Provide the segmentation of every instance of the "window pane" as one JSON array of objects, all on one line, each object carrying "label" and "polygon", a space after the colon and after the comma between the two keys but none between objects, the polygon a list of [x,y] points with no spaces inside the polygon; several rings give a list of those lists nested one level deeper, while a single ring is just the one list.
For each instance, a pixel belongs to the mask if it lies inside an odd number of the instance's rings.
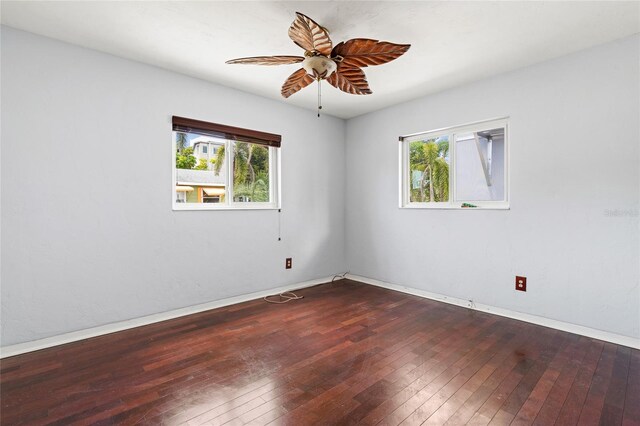
[{"label": "window pane", "polygon": [[[175,199],[177,203],[215,203],[224,202],[224,196],[226,185],[226,167],[224,163],[224,142],[211,137],[182,132],[175,132],[176,142],[176,159],[175,163],[176,173]],[[209,153],[205,148],[209,145]]]},{"label": "window pane", "polygon": [[455,160],[456,194],[457,201],[501,201],[505,199],[504,182],[504,128],[495,128],[490,130],[457,134],[455,136]]},{"label": "window pane", "polygon": [[409,190],[410,202],[445,202],[449,200],[449,166],[450,162],[449,153],[449,137],[445,135],[437,138],[411,142],[409,146]]},{"label": "window pane", "polygon": [[233,202],[270,202],[269,164],[270,152],[269,147],[243,142],[234,142],[233,167]]}]

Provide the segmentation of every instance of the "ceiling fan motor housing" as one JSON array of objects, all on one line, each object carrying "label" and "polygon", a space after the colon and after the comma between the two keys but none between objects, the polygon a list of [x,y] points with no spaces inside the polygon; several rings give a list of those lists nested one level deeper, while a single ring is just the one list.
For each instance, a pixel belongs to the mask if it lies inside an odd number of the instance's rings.
[{"label": "ceiling fan motor housing", "polygon": [[336,63],[331,59],[327,57],[320,55],[310,56],[306,57],[302,63],[303,67],[307,73],[317,79],[325,79],[329,77],[337,68]]}]

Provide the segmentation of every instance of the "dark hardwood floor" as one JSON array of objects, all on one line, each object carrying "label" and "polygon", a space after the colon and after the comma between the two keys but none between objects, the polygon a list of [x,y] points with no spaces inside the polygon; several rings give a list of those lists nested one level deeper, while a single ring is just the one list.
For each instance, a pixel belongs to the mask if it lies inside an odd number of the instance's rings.
[{"label": "dark hardwood floor", "polygon": [[252,424],[324,425],[337,424],[396,425],[439,424],[640,425],[640,351],[630,348],[428,300],[346,280],[298,291],[306,298],[281,305],[254,301],[1,360],[1,425],[36,424]]}]

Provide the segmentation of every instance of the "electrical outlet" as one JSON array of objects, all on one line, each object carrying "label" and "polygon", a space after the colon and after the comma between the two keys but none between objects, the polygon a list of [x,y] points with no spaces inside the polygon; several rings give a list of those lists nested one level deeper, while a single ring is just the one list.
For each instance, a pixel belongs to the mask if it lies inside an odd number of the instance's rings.
[{"label": "electrical outlet", "polygon": [[527,278],[523,276],[516,276],[515,287],[516,290],[526,292]]},{"label": "electrical outlet", "polygon": [[292,258],[286,258],[285,264],[285,268],[287,269],[291,269],[292,267]]}]

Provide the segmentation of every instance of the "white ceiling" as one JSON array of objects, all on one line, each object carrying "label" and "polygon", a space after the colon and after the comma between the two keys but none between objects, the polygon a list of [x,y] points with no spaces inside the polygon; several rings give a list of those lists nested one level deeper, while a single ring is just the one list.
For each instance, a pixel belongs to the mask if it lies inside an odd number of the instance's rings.
[{"label": "white ceiling", "polygon": [[360,2],[255,2],[183,1],[177,2],[1,1],[2,24],[153,65],[310,109],[316,108],[317,89],[311,86],[285,100],[280,95],[280,86],[299,65],[268,67],[224,64],[226,60],[239,57],[277,54],[298,55],[303,53],[286,35],[296,10],[306,14],[330,30],[334,44],[355,37],[371,38],[413,45],[405,55],[388,64],[365,68],[373,94],[365,96],[348,95],[323,82],[323,113],[348,118],[441,90],[536,63],[640,32],[640,2],[450,2],[430,1],[408,2]]}]

